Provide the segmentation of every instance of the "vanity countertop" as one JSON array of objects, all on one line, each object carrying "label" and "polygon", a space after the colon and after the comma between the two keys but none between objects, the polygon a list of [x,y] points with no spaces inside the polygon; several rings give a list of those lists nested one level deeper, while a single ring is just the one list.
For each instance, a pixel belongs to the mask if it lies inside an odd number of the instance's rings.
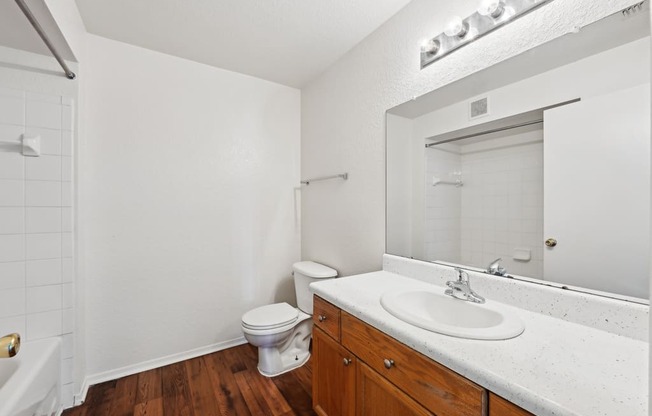
[{"label": "vanity countertop", "polygon": [[381,271],[320,282],[311,284],[312,292],[417,351],[444,365],[489,390],[537,415],[574,416],[620,415],[643,416],[648,414],[648,343],[507,305],[503,307],[520,317],[526,325],[525,332],[516,338],[498,341],[471,340],[452,337],[424,330],[406,323],[391,315],[381,307],[380,298],[384,293],[413,289],[445,288],[389,272]]}]

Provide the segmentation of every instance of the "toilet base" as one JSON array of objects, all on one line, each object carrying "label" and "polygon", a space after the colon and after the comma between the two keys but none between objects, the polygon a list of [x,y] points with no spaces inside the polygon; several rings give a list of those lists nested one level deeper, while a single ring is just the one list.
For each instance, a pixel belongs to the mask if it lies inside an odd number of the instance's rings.
[{"label": "toilet base", "polygon": [[[304,365],[309,359],[311,355],[310,352],[304,352],[304,353],[296,355],[295,358],[289,357],[284,357],[283,364],[283,368],[280,372],[268,373],[261,369],[260,364],[257,367],[260,374],[266,377],[273,377],[278,376],[284,374]],[[260,362],[260,353],[259,355],[259,364]]]},{"label": "toilet base", "polygon": [[[310,357],[310,344],[312,328],[312,321],[310,315],[305,315],[302,320],[290,333],[286,340],[280,345],[275,345],[269,342],[270,346],[258,346],[258,369],[261,374],[267,377],[274,377],[292,370],[305,364]],[[249,339],[250,343],[253,340]]]}]

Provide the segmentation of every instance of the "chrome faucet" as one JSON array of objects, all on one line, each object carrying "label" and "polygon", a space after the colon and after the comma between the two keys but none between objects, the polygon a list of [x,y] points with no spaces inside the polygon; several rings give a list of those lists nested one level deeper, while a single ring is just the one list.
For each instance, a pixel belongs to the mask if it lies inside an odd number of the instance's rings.
[{"label": "chrome faucet", "polygon": [[494,275],[501,276],[505,276],[506,272],[506,270],[504,267],[500,266],[500,262],[503,258],[498,258],[489,264],[486,270],[487,273]]},{"label": "chrome faucet", "polygon": [[445,295],[449,295],[457,299],[478,303],[485,303],[485,298],[484,298],[473,291],[470,286],[470,281],[468,273],[459,268],[455,268],[458,274],[458,279],[455,281],[449,281],[445,284],[450,288],[445,291]]}]

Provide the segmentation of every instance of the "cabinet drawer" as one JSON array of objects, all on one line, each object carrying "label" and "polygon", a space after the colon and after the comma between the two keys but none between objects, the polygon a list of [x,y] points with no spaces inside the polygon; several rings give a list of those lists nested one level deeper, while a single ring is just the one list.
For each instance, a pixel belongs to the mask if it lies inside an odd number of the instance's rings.
[{"label": "cabinet drawer", "polygon": [[314,324],[336,340],[340,341],[340,309],[317,296],[314,296],[313,307],[313,320]]},{"label": "cabinet drawer", "polygon": [[[342,311],[342,344],[374,370],[411,396],[429,410],[439,416],[485,416],[487,407],[487,395],[486,390],[443,366],[422,355],[347,313]],[[392,364],[384,362],[392,359]],[[391,368],[386,368],[386,364]]]},{"label": "cabinet drawer", "polygon": [[535,416],[531,413],[530,413],[497,395],[490,393],[489,396],[489,416]]}]

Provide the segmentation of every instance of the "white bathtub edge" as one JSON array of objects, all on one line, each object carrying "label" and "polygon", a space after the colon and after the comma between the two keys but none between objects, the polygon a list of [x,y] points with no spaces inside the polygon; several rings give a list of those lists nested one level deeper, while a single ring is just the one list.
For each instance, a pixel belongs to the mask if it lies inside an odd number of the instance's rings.
[{"label": "white bathtub edge", "polygon": [[[18,367],[9,380],[10,384],[0,389],[0,414],[13,414],[19,411],[23,414],[27,408],[35,408],[41,406],[49,398],[54,388],[55,394],[55,402],[48,406],[59,406],[61,399],[60,395],[61,383],[61,340],[59,336],[27,341],[21,345],[21,349],[17,356],[11,359],[18,363]],[[42,394],[49,391],[50,393]]]},{"label": "white bathtub edge", "polygon": [[213,344],[179,353],[174,354],[107,371],[86,376],[83,381],[79,393],[75,394],[73,407],[80,405],[85,401],[90,386],[93,385],[131,375],[194,358],[247,343],[243,336],[234,339]]}]

